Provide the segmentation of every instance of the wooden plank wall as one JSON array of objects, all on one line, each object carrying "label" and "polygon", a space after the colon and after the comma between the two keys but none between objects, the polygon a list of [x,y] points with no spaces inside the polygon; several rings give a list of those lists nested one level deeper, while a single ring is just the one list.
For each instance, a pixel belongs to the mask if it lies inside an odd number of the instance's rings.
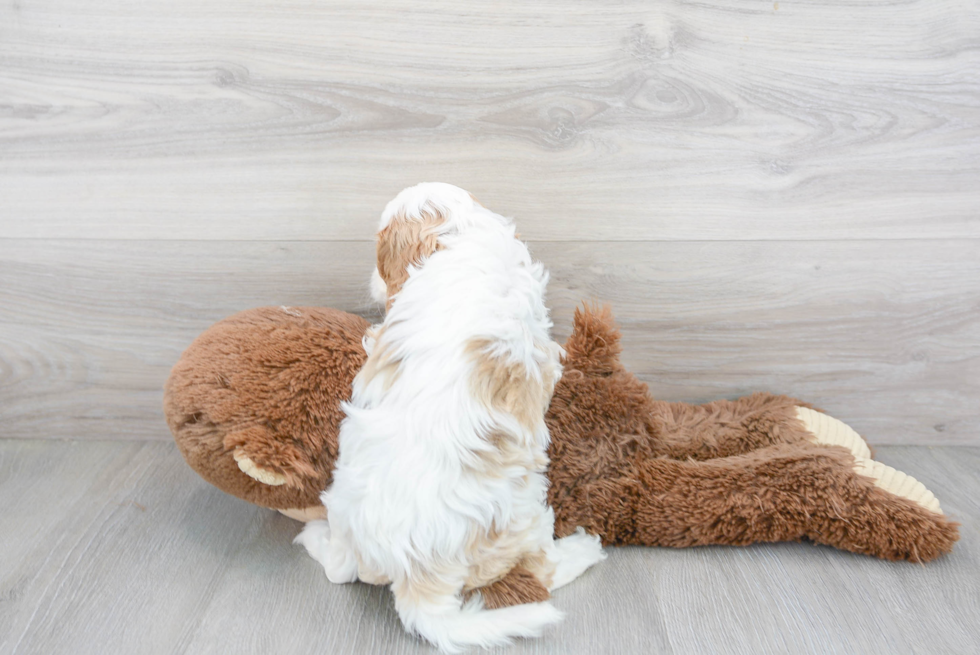
[{"label": "wooden plank wall", "polygon": [[623,325],[625,360],[661,398],[700,401],[764,390],[795,394],[838,415],[878,444],[980,444],[980,4],[955,0],[619,2],[561,0],[514,3],[177,0],[173,2],[17,0],[0,6],[0,438],[169,439],[160,408],[161,385],[183,348],[207,325],[235,311],[259,305],[330,305],[366,314],[373,227],[381,208],[399,189],[422,180],[444,180],[466,187],[491,208],[516,217],[521,232],[552,272],[551,299],[559,338],[566,333],[574,305],[589,298],[609,302]]}]

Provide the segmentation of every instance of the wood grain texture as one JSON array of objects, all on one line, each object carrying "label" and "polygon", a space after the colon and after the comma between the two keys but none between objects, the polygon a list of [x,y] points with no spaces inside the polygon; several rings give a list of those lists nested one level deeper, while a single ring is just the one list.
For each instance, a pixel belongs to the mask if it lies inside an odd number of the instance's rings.
[{"label": "wood grain texture", "polygon": [[[182,461],[163,422],[160,391],[169,369],[197,334],[230,313],[258,305],[321,305],[372,315],[365,285],[372,261],[371,233],[382,207],[400,188],[424,180],[454,181],[517,222],[553,275],[549,294],[559,339],[567,333],[573,307],[591,297],[610,302],[624,329],[624,361],[663,399],[701,401],[764,389],[801,396],[851,424],[875,444],[980,444],[980,3],[951,0],[543,1],[486,5],[440,0],[342,1],[104,0],[15,0],[0,5],[0,604],[0,654],[433,652],[402,631],[386,590],[357,585],[334,587],[291,540],[299,525],[223,494],[200,480]],[[968,653],[980,642],[980,482],[980,449],[963,447],[883,447],[878,458],[924,481],[962,526],[962,540],[952,555],[923,567],[888,563],[802,544],[681,550],[623,549],[554,598],[568,619],[544,639],[520,643],[500,653]]]},{"label": "wood grain texture", "polygon": [[[812,402],[852,425],[874,444],[980,444],[980,241],[887,241],[883,242],[753,242],[593,243],[531,242],[532,252],[552,270],[549,297],[559,341],[567,336],[575,306],[593,299],[609,303],[623,328],[624,364],[648,383],[658,398],[696,402],[766,390],[794,395]],[[330,306],[370,316],[375,311],[366,289],[374,249],[371,243],[297,242],[204,242],[0,240],[0,437],[170,439],[161,412],[162,384],[184,348],[209,325],[236,311],[263,305]]]},{"label": "wood grain texture", "polygon": [[[0,595],[0,655],[136,653],[385,653],[437,652],[403,633],[386,589],[360,585],[333,586],[302,549],[290,543],[300,524],[225,495],[203,482],[185,464],[173,444],[0,440]],[[980,448],[885,447],[877,457],[920,478],[938,495],[947,513],[962,522],[962,539],[950,555],[924,566],[885,562],[808,544],[779,544],[741,548],[715,547],[677,550],[637,548],[611,549],[608,559],[556,594],[553,601],[568,616],[542,639],[521,642],[493,653],[549,655],[562,653],[819,654],[970,653],[980,641],[980,594],[974,582],[980,573],[980,484],[974,474],[980,465]]]},{"label": "wood grain texture", "polygon": [[775,2],[759,0],[580,2],[541,0],[492,7],[428,0],[377,3],[180,0],[157,5],[127,1],[17,0],[0,8],[0,237],[131,239],[367,239],[382,206],[402,187],[431,178],[466,186],[490,207],[520,217],[524,237],[535,239],[749,240],[980,237],[980,4],[952,0]]}]

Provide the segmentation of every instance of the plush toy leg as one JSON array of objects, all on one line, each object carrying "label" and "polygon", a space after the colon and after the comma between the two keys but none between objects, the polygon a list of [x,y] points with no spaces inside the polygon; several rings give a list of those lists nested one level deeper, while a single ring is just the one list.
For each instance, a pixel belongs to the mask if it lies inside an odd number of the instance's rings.
[{"label": "plush toy leg", "polygon": [[806,539],[838,548],[892,560],[928,561],[950,551],[958,536],[957,525],[930,508],[936,507],[922,485],[870,460],[857,460],[843,448],[806,445],[777,445],[744,455],[701,462],[651,458],[578,482],[570,492],[574,499],[563,504],[570,513],[556,512],[556,533],[562,534],[578,524],[602,536],[605,543],[682,547],[713,544],[746,545],[753,543]]},{"label": "plush toy leg", "polygon": [[[585,307],[576,311],[572,333],[566,342],[565,371],[557,386],[547,417],[553,441],[552,461],[566,445],[575,450],[584,435],[589,435],[589,441],[621,449],[617,456],[632,457],[633,451],[648,450],[658,457],[705,460],[742,454],[777,444],[812,443],[844,446],[856,456],[871,457],[863,438],[843,423],[812,409],[805,402],[786,396],[758,393],[735,400],[721,400],[699,405],[654,400],[649,395],[647,386],[623,367],[620,361],[620,335],[610,310]],[[584,461],[592,461],[605,453],[586,454]]]},{"label": "plush toy leg", "polygon": [[721,400],[701,405],[693,405],[650,400],[645,410],[649,413],[649,432],[651,436],[651,447],[656,455],[679,459],[705,460],[742,454],[761,448],[783,443],[792,444],[813,441],[814,437],[797,415],[800,408],[806,405],[800,401],[789,397],[762,393],[757,393],[735,400]]},{"label": "plush toy leg", "polygon": [[681,403],[650,401],[650,420],[653,436],[651,446],[657,455],[680,459],[705,460],[748,453],[757,449],[777,444],[814,443],[844,447],[857,457],[871,458],[870,448],[858,433],[841,421],[815,410],[795,398],[757,393],[733,401],[721,400],[698,406]]}]

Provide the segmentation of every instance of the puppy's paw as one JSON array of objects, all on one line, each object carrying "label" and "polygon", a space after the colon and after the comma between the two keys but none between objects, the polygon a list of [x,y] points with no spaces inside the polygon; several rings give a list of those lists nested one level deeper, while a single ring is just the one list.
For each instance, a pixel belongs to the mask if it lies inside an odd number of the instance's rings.
[{"label": "puppy's paw", "polygon": [[332,537],[328,521],[310,521],[293,541],[304,546],[311,557],[321,565],[330,581],[337,584],[353,582],[357,580],[357,566],[356,557],[353,550],[342,541]]},{"label": "puppy's paw", "polygon": [[322,564],[326,559],[330,543],[330,531],[329,522],[325,520],[314,520],[307,523],[298,535],[294,538],[293,543],[303,545],[311,557],[318,562]]},{"label": "puppy's paw", "polygon": [[600,537],[596,535],[588,535],[583,528],[579,527],[576,532],[555,542],[556,549],[560,559],[557,563],[553,579],[552,589],[556,589],[570,582],[579,576],[592,566],[606,558],[606,554],[603,550]]},{"label": "puppy's paw", "polygon": [[328,580],[336,584],[343,584],[358,581],[358,568],[356,556],[353,550],[346,545],[333,540],[328,551],[327,562],[323,564]]},{"label": "puppy's paw", "polygon": [[602,548],[601,538],[597,535],[588,534],[583,527],[578,527],[573,534],[558,540],[556,544],[563,556],[585,564],[586,568],[605,559],[606,555]]}]

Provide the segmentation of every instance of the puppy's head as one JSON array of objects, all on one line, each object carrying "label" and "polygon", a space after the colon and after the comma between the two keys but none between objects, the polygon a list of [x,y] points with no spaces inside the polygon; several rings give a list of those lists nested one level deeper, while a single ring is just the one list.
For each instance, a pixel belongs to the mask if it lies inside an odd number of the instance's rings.
[{"label": "puppy's head", "polygon": [[411,267],[421,267],[427,258],[446,246],[440,239],[448,235],[461,233],[479,222],[485,214],[504,220],[482,208],[469,193],[457,187],[442,183],[424,183],[404,190],[389,203],[383,212],[377,236],[377,265],[371,281],[372,296],[378,302],[385,302],[390,309],[391,300],[408,278]]}]

